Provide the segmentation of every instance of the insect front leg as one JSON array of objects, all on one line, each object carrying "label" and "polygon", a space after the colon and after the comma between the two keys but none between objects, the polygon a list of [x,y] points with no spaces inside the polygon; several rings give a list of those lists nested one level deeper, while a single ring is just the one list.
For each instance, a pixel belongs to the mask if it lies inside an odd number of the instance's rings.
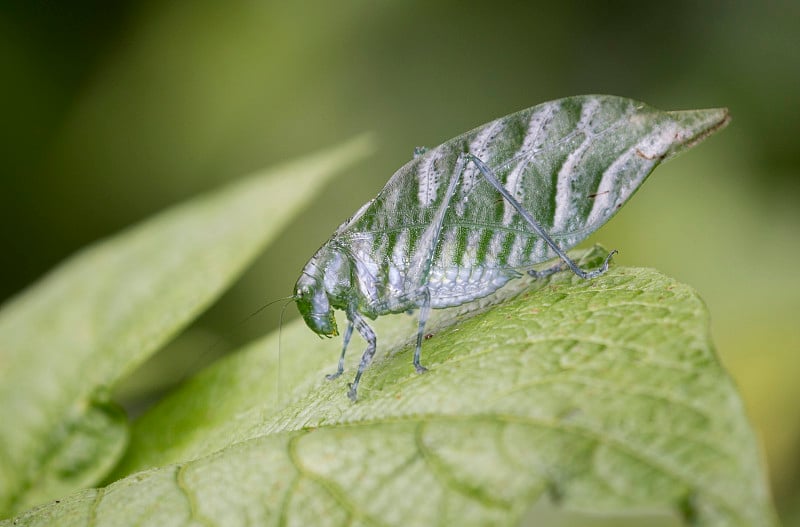
[{"label": "insect front leg", "polygon": [[363,317],[354,310],[348,311],[348,318],[362,337],[366,340],[368,345],[361,358],[356,375],[353,381],[349,386],[348,396],[354,403],[357,399],[357,389],[362,375],[371,362],[375,354],[376,348],[376,336],[374,332]]},{"label": "insect front leg", "polygon": [[566,254],[555,242],[551,237],[532,216],[505,188],[492,171],[482,160],[471,154],[466,154],[467,161],[473,162],[487,181],[510,203],[536,233],[544,240],[575,274],[584,279],[590,279],[600,275],[607,271],[611,258],[618,252],[616,249],[611,251],[600,268],[590,271],[586,271],[582,269],[571,259]]},{"label": "insect front leg", "polygon": [[345,354],[353,332],[354,325],[352,321],[348,319],[348,325],[346,330],[343,336],[343,345],[340,357],[338,363],[337,371],[334,373],[326,375],[326,379],[333,380],[339,377],[343,373],[344,369],[344,364]]}]

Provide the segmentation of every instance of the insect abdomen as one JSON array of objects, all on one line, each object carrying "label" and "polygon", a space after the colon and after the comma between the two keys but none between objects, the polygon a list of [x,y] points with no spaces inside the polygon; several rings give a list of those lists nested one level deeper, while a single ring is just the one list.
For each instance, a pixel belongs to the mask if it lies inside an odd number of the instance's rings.
[{"label": "insect abdomen", "polygon": [[429,277],[428,286],[431,297],[431,307],[435,309],[457,306],[488,295],[502,287],[512,278],[519,275],[506,269],[478,266],[469,267],[432,267]]}]

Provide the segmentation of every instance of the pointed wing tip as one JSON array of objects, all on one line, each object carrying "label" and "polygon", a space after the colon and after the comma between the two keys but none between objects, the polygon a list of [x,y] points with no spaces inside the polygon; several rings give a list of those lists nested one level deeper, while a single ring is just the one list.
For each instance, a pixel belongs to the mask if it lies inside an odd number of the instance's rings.
[{"label": "pointed wing tip", "polygon": [[666,153],[665,158],[670,158],[679,153],[695,146],[713,134],[727,126],[731,119],[729,109],[724,108],[717,108],[668,112],[683,130],[681,139],[675,142],[670,150]]},{"label": "pointed wing tip", "polygon": [[704,129],[704,133],[708,134],[713,133],[725,127],[730,122],[731,118],[729,110],[726,106],[722,108],[717,108],[701,110],[696,110],[696,113],[701,116],[705,116],[705,119],[701,119],[702,127]]},{"label": "pointed wing tip", "polygon": [[717,132],[727,126],[731,119],[730,113],[728,108],[714,108],[716,109],[700,110],[696,112],[700,118],[696,125],[692,127],[693,134],[682,144],[683,148],[687,149],[692,147],[704,140],[711,135]]}]

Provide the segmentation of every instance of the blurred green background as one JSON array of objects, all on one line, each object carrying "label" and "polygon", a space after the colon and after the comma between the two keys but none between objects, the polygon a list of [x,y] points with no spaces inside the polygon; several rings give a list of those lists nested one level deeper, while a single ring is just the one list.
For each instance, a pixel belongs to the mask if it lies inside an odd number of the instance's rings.
[{"label": "blurred green background", "polygon": [[432,146],[491,119],[553,98],[584,93],[608,93],[636,98],[663,109],[729,106],[734,120],[724,132],[657,171],[638,196],[592,240],[621,251],[615,263],[655,267],[697,288],[710,307],[718,353],[737,381],[763,444],[776,501],[785,525],[800,525],[800,279],[796,268],[800,257],[800,2],[687,2],[553,3],[543,6],[520,2],[255,2],[49,2],[35,0],[0,3],[0,248],[0,300],[12,296],[75,250],[187,197],[257,169],[337,143],[363,131],[374,131],[379,153],[331,185],[323,199],[297,221],[218,304],[121,392],[130,401],[163,382],[175,381],[210,357],[277,326],[279,308],[246,318],[264,302],[289,294],[299,269],[338,224],[376,193],[418,145]]}]

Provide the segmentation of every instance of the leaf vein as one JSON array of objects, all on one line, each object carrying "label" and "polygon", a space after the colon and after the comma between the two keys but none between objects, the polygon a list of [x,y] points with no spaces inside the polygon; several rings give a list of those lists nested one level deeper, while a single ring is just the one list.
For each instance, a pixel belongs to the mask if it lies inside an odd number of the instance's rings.
[{"label": "leaf vein", "polygon": [[445,463],[442,463],[436,454],[425,445],[424,437],[424,430],[427,423],[421,420],[415,428],[415,441],[417,448],[436,479],[440,481],[443,487],[456,491],[466,497],[474,499],[477,498],[483,505],[494,508],[510,509],[510,504],[506,501],[491,497],[485,493],[482,489],[471,486],[459,481],[452,473]]},{"label": "leaf vein", "polygon": [[184,477],[186,469],[191,465],[188,463],[177,465],[175,472],[175,479],[177,487],[185,498],[189,507],[190,517],[194,519],[199,523],[208,527],[214,527],[214,523],[209,519],[203,516],[199,511],[197,501],[190,489]]},{"label": "leaf vein", "polygon": [[297,451],[297,443],[308,434],[297,434],[289,440],[288,449],[289,459],[301,475],[316,483],[323,489],[348,512],[349,516],[354,516],[362,518],[367,522],[377,526],[385,526],[379,520],[355,504],[352,500],[348,499],[348,494],[341,486],[328,478],[324,477],[305,466],[300,457]]}]

